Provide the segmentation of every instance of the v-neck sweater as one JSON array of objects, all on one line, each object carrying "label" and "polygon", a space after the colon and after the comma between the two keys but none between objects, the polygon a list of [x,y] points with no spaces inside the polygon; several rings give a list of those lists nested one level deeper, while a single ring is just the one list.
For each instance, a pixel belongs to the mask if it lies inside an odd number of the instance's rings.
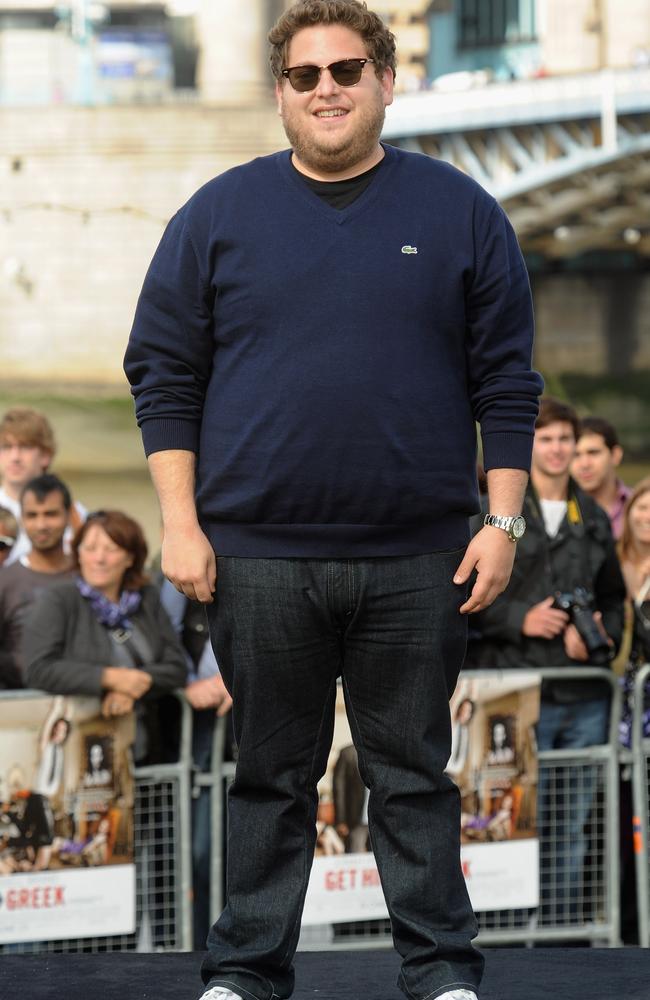
[{"label": "v-neck sweater", "polygon": [[146,453],[177,448],[197,452],[196,502],[199,518],[218,555],[257,557],[352,557],[419,554],[462,547],[469,538],[468,517],[478,510],[475,420],[481,424],[485,468],[528,468],[541,379],[531,368],[533,321],[528,277],[512,228],[495,200],[471,179],[441,161],[384,145],[385,161],[367,189],[347,208],[333,209],[294,174],[290,149],[229,170],[202,187],[171,220],[150,265],[138,303],[125,361]]}]

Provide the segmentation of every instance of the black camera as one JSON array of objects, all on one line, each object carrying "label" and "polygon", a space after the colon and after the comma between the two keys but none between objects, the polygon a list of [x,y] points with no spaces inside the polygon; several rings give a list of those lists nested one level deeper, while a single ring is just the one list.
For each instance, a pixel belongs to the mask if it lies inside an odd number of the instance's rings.
[{"label": "black camera", "polygon": [[593,604],[591,596],[585,588],[577,587],[571,592],[557,592],[555,596],[555,606],[568,613],[571,623],[575,626],[587,649],[590,663],[598,666],[608,664],[611,658],[610,646],[598,627],[593,616]]}]

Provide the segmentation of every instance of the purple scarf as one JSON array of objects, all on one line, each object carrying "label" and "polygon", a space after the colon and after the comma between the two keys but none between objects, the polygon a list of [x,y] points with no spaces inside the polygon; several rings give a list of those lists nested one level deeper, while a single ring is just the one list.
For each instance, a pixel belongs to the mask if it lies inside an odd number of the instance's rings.
[{"label": "purple scarf", "polygon": [[141,604],[142,596],[140,592],[132,591],[122,591],[118,604],[110,601],[107,597],[84,581],[80,576],[76,581],[77,586],[82,596],[88,600],[96,617],[101,624],[110,629],[120,628],[129,630],[132,626],[128,616],[137,610]]}]

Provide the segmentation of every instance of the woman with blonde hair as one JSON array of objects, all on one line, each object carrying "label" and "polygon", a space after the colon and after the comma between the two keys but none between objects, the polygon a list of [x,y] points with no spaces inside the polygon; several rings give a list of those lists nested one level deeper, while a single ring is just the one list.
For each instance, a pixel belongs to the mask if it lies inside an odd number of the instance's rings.
[{"label": "woman with blonde hair", "polygon": [[[632,735],[635,679],[641,666],[650,660],[650,477],[645,477],[636,486],[627,499],[623,514],[623,530],[617,549],[627,591],[631,640],[630,652],[623,679],[623,699],[619,733],[621,743],[627,748],[631,747]],[[635,882],[636,871],[632,826],[634,814],[629,776],[624,768],[620,788],[620,830],[621,930],[624,943],[638,943],[638,921]],[[650,688],[646,687],[641,723],[644,736],[650,736]]]},{"label": "woman with blonde hair", "polygon": [[[650,477],[646,477],[635,486],[626,503],[623,516],[623,531],[617,548],[632,613],[632,634],[630,655],[624,681],[623,710],[620,735],[622,744],[629,747],[631,742],[632,705],[635,677],[641,665],[650,660]],[[644,735],[650,735],[650,709],[645,709],[643,719]]]},{"label": "woman with blonde hair", "polygon": [[632,491],[625,506],[622,536],[618,545],[618,552],[630,599],[634,601],[648,599],[650,587],[650,475],[641,480]]}]

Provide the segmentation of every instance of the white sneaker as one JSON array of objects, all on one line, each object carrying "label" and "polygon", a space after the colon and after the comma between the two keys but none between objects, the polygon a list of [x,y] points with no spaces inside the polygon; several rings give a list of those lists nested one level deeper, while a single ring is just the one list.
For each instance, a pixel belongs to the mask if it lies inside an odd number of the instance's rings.
[{"label": "white sneaker", "polygon": [[199,1000],[244,1000],[240,995],[233,992],[226,988],[217,986],[209,989],[202,996]]},{"label": "white sneaker", "polygon": [[446,992],[435,999],[438,1000],[478,1000],[476,993],[471,990],[463,988]]}]

